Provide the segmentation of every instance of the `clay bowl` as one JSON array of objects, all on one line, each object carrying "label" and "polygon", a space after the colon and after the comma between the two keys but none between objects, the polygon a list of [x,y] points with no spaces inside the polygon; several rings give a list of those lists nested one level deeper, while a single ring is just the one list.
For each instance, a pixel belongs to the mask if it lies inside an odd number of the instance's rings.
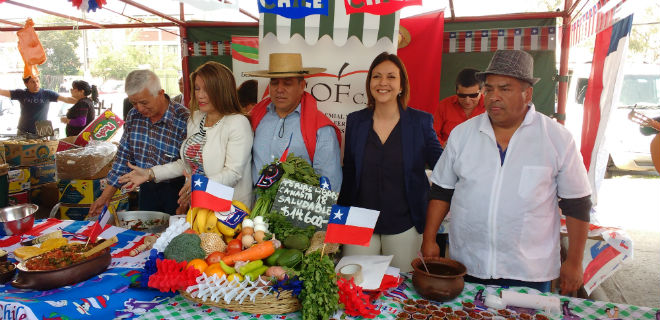
[{"label": "clay bowl", "polygon": [[110,248],[105,248],[100,255],[94,257],[71,265],[63,268],[52,270],[28,270],[23,261],[16,266],[18,273],[15,280],[10,283],[13,287],[24,289],[47,290],[77,283],[88,279],[103,272],[110,265],[111,259]]},{"label": "clay bowl", "polygon": [[0,262],[0,284],[3,284],[11,280],[16,272],[16,268],[14,264],[8,261],[2,261],[4,262]]},{"label": "clay bowl", "polygon": [[427,273],[420,259],[416,258],[411,263],[414,270],[412,280],[416,291],[425,298],[437,301],[448,301],[453,299],[461,293],[464,287],[464,281],[463,277],[466,273],[466,267],[458,261],[445,258],[424,258],[430,273]]},{"label": "clay bowl", "polygon": [[7,207],[0,209],[0,237],[16,235],[19,235],[24,233],[32,228],[34,223],[34,213],[38,210],[38,206],[34,204],[22,204],[19,205]]}]

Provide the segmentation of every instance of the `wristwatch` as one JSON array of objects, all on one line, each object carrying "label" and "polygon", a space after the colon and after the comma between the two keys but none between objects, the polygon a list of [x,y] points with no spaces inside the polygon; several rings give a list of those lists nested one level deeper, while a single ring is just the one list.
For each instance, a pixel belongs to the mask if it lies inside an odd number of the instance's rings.
[{"label": "wristwatch", "polygon": [[149,171],[149,176],[148,181],[153,181],[155,179],[155,175],[154,171],[150,168],[148,169]]}]

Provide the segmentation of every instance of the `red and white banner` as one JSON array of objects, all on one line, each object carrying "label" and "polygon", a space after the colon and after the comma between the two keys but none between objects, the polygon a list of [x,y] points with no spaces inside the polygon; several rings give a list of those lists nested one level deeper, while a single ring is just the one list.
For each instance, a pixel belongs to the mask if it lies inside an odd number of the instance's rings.
[{"label": "red and white banner", "polygon": [[614,22],[616,13],[621,7],[626,0],[598,0],[590,7],[584,9],[584,12],[571,22],[570,46],[573,46],[590,37],[610,27]]},{"label": "red and white banner", "polygon": [[422,0],[408,0],[386,1],[362,0],[344,0],[347,15],[358,13],[368,13],[376,15],[389,15],[407,6],[418,5],[422,5]]},{"label": "red and white banner", "polygon": [[[493,52],[497,50],[523,50],[528,51],[555,50],[557,38],[555,26],[533,26],[533,27],[502,29],[476,30],[455,31],[445,32],[443,40],[444,45],[443,52],[448,53],[476,52]],[[401,19],[402,22],[407,19]]]},{"label": "red and white banner", "polygon": [[581,152],[585,167],[587,168],[592,190],[592,201],[597,204],[597,192],[596,181],[603,177],[597,176],[596,166],[606,160],[601,153],[601,158],[598,158],[599,150],[603,145],[607,125],[614,102],[619,100],[623,75],[623,61],[628,45],[628,39],[632,25],[633,16],[630,15],[614,23],[611,27],[599,32],[596,36],[596,41],[587,90],[584,101],[584,115],[582,122]]},{"label": "red and white banner", "polygon": [[188,42],[188,56],[206,56],[231,55],[231,43],[228,41],[200,41],[196,42]]}]

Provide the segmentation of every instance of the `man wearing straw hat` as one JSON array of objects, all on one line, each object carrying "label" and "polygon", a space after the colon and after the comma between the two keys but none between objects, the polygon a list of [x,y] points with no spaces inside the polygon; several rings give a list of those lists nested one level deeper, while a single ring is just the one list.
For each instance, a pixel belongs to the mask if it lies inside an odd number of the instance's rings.
[{"label": "man wearing straw hat", "polygon": [[257,104],[250,113],[250,119],[254,133],[253,152],[253,179],[256,184],[261,168],[279,158],[289,145],[289,153],[303,158],[309,162],[317,173],[328,178],[332,190],[339,191],[341,186],[342,176],[340,161],[340,149],[341,133],[334,123],[326,116],[318,110],[315,98],[304,90],[306,85],[305,77],[325,71],[325,68],[303,68],[302,57],[300,53],[272,53],[269,57],[269,69],[245,73],[250,76],[270,78],[269,89],[269,97]]},{"label": "man wearing straw hat", "polygon": [[[539,79],[533,77],[533,57],[527,53],[519,50],[497,50],[486,71],[476,74],[485,84],[485,104],[487,112],[465,122],[454,129],[449,137],[446,148],[435,167],[431,178],[432,186],[422,247],[425,256],[438,256],[439,248],[435,241],[436,233],[447,212],[451,209],[452,215],[449,230],[451,257],[465,264],[469,272],[465,281],[504,286],[525,286],[548,292],[551,281],[559,276],[562,293],[574,292],[582,283],[582,260],[588,229],[591,191],[582,159],[570,133],[555,121],[536,111],[532,101],[533,86]],[[562,264],[560,260],[560,207],[566,218],[569,245],[566,259]]]}]

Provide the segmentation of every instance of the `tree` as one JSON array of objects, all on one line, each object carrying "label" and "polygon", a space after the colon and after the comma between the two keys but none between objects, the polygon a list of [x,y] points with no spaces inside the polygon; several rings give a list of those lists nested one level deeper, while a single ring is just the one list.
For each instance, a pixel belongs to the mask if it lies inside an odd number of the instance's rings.
[{"label": "tree", "polygon": [[[62,81],[64,75],[79,75],[81,63],[76,51],[78,47],[81,33],[78,29],[77,31],[41,31],[37,32],[38,36],[47,56],[47,61],[42,65],[38,67],[42,75],[41,80],[44,88],[52,89],[57,91]],[[68,23],[68,20],[59,18],[49,19],[49,22],[60,23]]]}]

